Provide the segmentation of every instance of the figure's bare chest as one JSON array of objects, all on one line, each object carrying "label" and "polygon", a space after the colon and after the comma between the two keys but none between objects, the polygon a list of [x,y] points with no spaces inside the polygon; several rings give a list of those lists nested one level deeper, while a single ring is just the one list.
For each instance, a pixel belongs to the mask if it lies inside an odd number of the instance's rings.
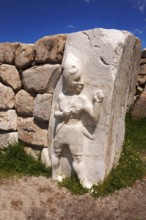
[{"label": "figure's bare chest", "polygon": [[76,109],[82,109],[83,106],[82,101],[82,100],[79,96],[75,95],[76,96],[64,96],[60,102],[60,110],[63,110],[67,108],[68,109],[73,109],[71,108]]}]

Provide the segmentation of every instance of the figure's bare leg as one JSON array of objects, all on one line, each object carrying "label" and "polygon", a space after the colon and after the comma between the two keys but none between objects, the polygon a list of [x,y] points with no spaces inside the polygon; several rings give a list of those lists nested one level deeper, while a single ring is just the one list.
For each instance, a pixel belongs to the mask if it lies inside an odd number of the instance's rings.
[{"label": "figure's bare leg", "polygon": [[82,178],[82,155],[76,154],[75,154],[71,156],[73,156],[73,162],[72,166],[73,164],[73,169],[74,169],[80,181]]},{"label": "figure's bare leg", "polygon": [[85,168],[84,170],[82,159],[82,155],[78,155],[80,154],[76,155],[73,155],[73,167],[77,175],[79,180],[83,187],[90,189],[92,186],[92,182],[91,184],[89,180],[88,179],[88,178],[85,173]]},{"label": "figure's bare leg", "polygon": [[54,143],[54,153],[53,151],[51,160],[52,164],[52,180],[57,181],[58,181],[58,173],[59,163],[62,151],[62,148],[60,143],[56,141]]},{"label": "figure's bare leg", "polygon": [[82,171],[82,145],[76,145],[78,146],[74,145],[69,145],[69,148],[73,158],[73,162],[72,164],[73,168],[77,175],[80,181],[81,181],[82,177],[83,179],[82,173],[83,169]]}]

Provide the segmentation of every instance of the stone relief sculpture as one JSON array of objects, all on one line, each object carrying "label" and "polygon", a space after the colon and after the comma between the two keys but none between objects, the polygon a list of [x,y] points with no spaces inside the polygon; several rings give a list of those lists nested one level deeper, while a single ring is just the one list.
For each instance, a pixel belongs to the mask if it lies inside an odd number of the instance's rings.
[{"label": "stone relief sculpture", "polygon": [[93,120],[97,122],[99,117],[100,109],[100,105],[104,98],[103,92],[99,89],[93,96],[92,100],[89,100],[87,96],[83,93],[84,82],[83,75],[80,68],[79,64],[74,57],[75,62],[67,63],[67,64],[63,71],[63,88],[60,94],[59,94],[55,108],[55,112],[54,116],[58,122],[55,129],[54,138],[54,144],[53,146],[54,150],[52,156],[52,179],[54,180],[61,181],[65,177],[58,173],[60,160],[64,147],[68,147],[72,157],[73,161],[72,166],[78,177],[82,185],[88,188],[90,188],[88,181],[85,176],[82,167],[82,162],[83,146],[87,139],[94,140],[94,134],[90,133],[85,126],[82,120],[82,114],[84,113],[89,115]]},{"label": "stone relief sculpture", "polygon": [[[46,156],[47,166],[52,162],[53,178],[60,180],[67,176],[71,176],[75,170],[82,184],[87,187],[102,182],[109,173],[113,167],[116,167],[120,157],[124,140],[125,128],[125,116],[127,107],[133,103],[136,82],[139,71],[139,64],[141,53],[141,46],[140,41],[129,32],[109,29],[95,28],[95,29],[64,35],[48,36],[41,39],[33,45],[6,43],[1,43],[0,48],[0,60],[1,64],[0,71],[0,106],[1,110],[0,121],[0,136],[1,148],[8,147],[10,140],[18,139],[33,146],[40,146],[42,149],[42,156]],[[144,58],[141,64],[141,75],[145,74]],[[64,68],[63,75],[60,78],[61,70],[60,65],[61,61]],[[144,83],[145,79],[138,79],[139,85]],[[18,119],[12,116],[12,111],[17,117],[16,110],[19,116]],[[146,96],[143,95],[139,101],[142,103]],[[98,89],[103,89],[105,97],[103,102],[103,92]],[[48,43],[49,43],[51,50],[48,50]],[[24,53],[19,49],[24,48]],[[30,133],[30,127],[34,128]],[[33,97],[34,91],[37,96]],[[36,66],[33,66],[35,60]]]}]

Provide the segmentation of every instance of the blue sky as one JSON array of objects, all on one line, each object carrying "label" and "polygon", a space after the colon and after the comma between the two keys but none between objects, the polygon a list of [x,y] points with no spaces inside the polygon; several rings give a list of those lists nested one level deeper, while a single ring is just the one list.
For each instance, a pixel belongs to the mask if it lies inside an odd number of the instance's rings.
[{"label": "blue sky", "polygon": [[33,43],[39,39],[44,36],[57,34],[62,33],[68,33],[95,28],[104,28],[111,29],[128,30],[141,39],[143,47],[144,49],[146,46],[146,0],[40,0],[0,0],[0,42],[14,42]]}]

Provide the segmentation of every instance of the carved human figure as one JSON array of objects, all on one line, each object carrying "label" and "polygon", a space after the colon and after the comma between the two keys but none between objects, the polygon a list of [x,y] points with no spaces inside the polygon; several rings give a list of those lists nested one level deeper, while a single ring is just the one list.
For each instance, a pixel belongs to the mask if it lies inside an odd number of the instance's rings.
[{"label": "carved human figure", "polygon": [[91,134],[83,124],[82,117],[83,112],[90,115],[96,122],[99,118],[100,104],[103,100],[104,96],[102,90],[98,90],[95,95],[93,93],[93,99],[89,100],[87,96],[81,93],[84,85],[82,74],[76,66],[72,65],[69,69],[64,69],[63,74],[63,91],[59,94],[56,105],[55,112],[54,116],[59,122],[56,127],[54,139],[54,152],[52,155],[52,180],[62,181],[63,177],[58,172],[59,164],[62,152],[65,146],[68,147],[73,159],[73,165],[72,163],[73,168],[77,175],[82,185],[86,187],[90,188],[88,181],[84,175],[82,167],[82,162],[83,148],[86,138],[93,140],[94,138],[94,134]]}]

